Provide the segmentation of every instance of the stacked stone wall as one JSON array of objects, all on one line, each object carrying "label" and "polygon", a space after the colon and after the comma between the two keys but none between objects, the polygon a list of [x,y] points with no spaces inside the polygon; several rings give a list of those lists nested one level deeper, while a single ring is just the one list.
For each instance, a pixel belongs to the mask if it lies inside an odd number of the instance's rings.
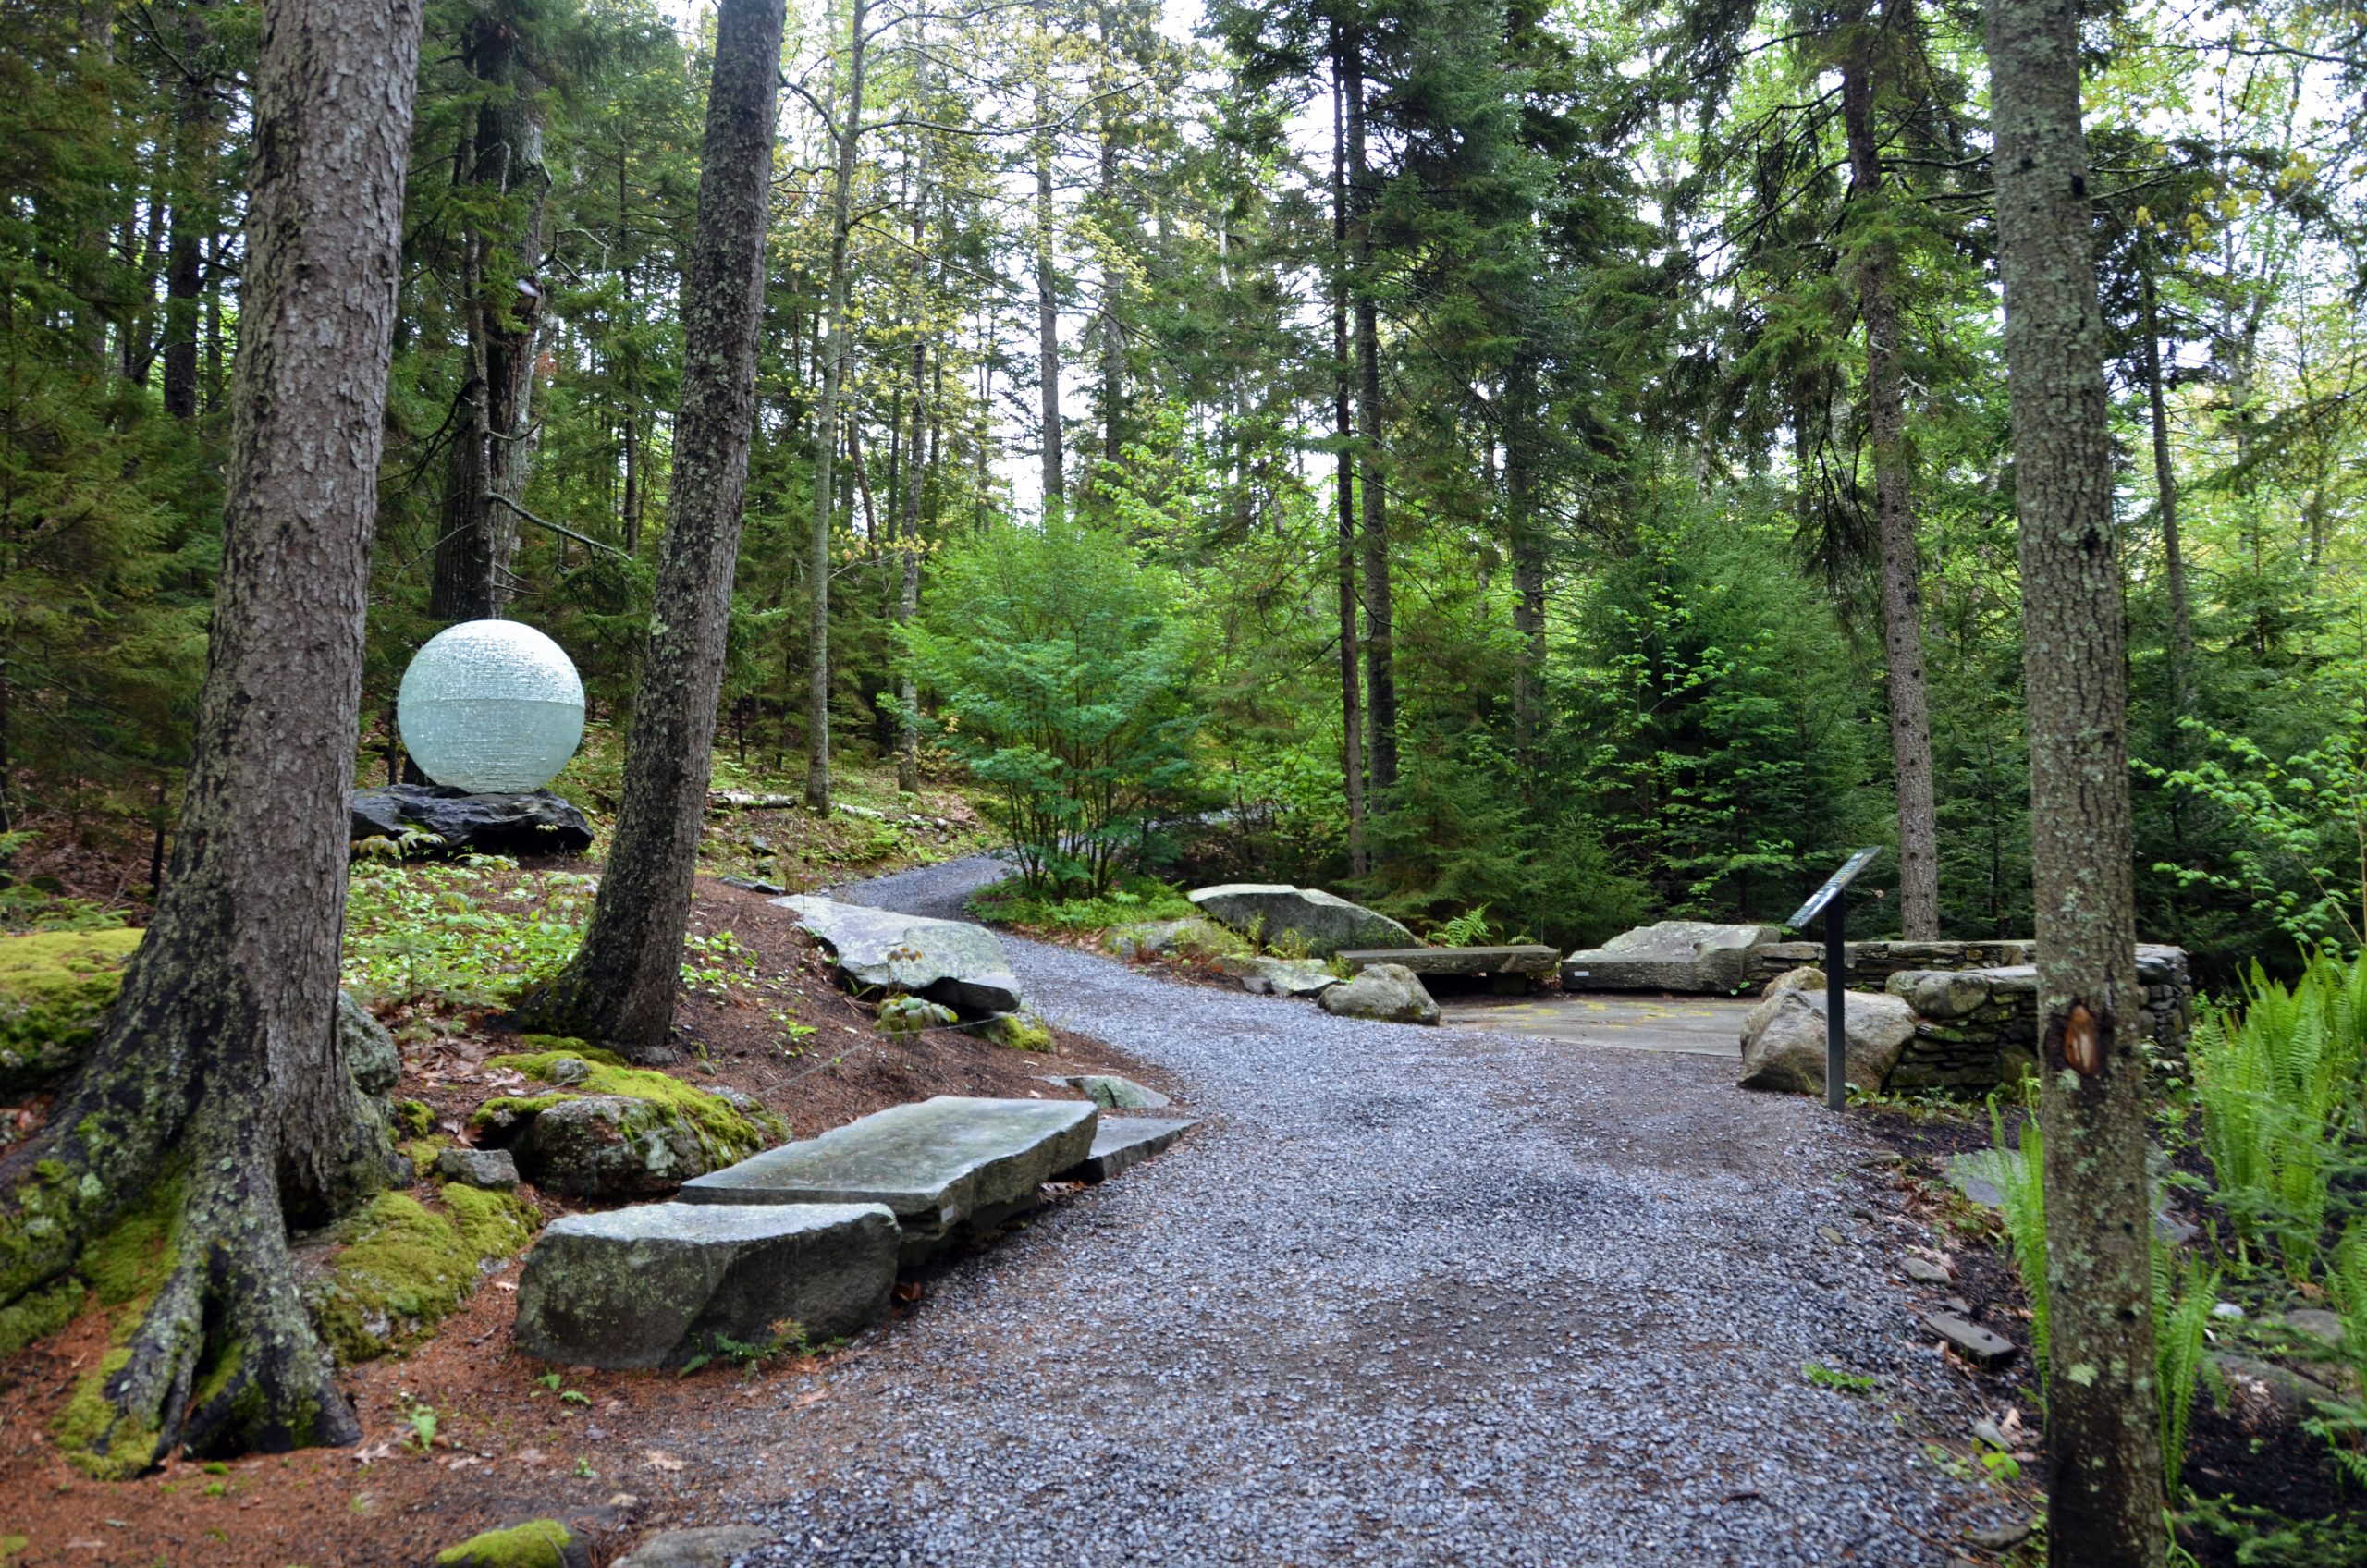
[{"label": "stacked stone wall", "polygon": [[[1907,1001],[1917,1016],[1916,1033],[1885,1084],[1892,1092],[1935,1089],[1974,1093],[2016,1081],[2036,1067],[2039,977],[2033,965],[2023,963],[1957,970],[1902,970],[1888,974],[1883,988]],[[2180,1072],[2193,1020],[2193,992],[2186,954],[2177,947],[2147,946],[2139,949],[2139,971],[2145,997],[2141,1033],[2152,1046],[2157,1065]]]}]

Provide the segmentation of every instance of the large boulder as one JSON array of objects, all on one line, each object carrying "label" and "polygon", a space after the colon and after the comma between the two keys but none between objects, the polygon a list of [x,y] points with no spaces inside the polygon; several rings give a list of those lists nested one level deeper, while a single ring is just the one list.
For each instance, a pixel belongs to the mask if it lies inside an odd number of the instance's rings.
[{"label": "large boulder", "polygon": [[1622,933],[1599,948],[1573,952],[1562,963],[1562,986],[1571,991],[1660,990],[1702,994],[1733,992],[1744,984],[1752,949],[1777,941],[1781,933],[1775,926],[1682,921],[1664,921]]},{"label": "large boulder", "polygon": [[563,1217],[547,1226],[527,1259],[518,1292],[515,1341],[527,1354],[565,1364],[611,1369],[678,1366],[732,1344],[766,1348],[786,1333],[819,1341],[852,1333],[884,1318],[895,1273],[899,1232],[890,1210],[877,1203],[730,1206],[666,1203]]},{"label": "large boulder", "polygon": [[433,835],[441,842],[414,844],[407,853],[446,856],[466,853],[521,854],[578,854],[590,846],[595,835],[580,809],[547,790],[523,793],[474,794],[439,785],[404,785],[358,791],[353,802],[350,838],[356,842],[372,838],[400,841],[408,831]]},{"label": "large boulder", "polygon": [[[1820,990],[1781,982],[1746,1018],[1742,1035],[1743,1070],[1739,1082],[1743,1087],[1821,1096],[1826,1089],[1827,997]],[[1846,993],[1844,1021],[1847,1081],[1869,1092],[1882,1089],[1915,1031],[1915,1014],[1904,1000],[1890,995]]]},{"label": "large boulder", "polygon": [[757,1206],[877,1202],[889,1206],[901,1231],[901,1260],[915,1264],[960,1235],[981,1232],[1037,1204],[1039,1185],[1083,1161],[1090,1151],[1099,1110],[1090,1102],[938,1096],[874,1113],[809,1140],[791,1143],[686,1183],[680,1194],[683,1202]]},{"label": "large boulder", "polygon": [[531,1051],[491,1058],[487,1066],[518,1072],[550,1092],[495,1097],[480,1107],[472,1121],[483,1144],[508,1147],[525,1179],[558,1194],[599,1199],[664,1196],[687,1180],[724,1167],[788,1136],[786,1122],[748,1096],[694,1086],[656,1071],[631,1067],[608,1053],[560,1036],[526,1036]]},{"label": "large boulder", "polygon": [[1256,993],[1294,998],[1318,996],[1341,981],[1324,962],[1311,959],[1293,960],[1259,955],[1230,957],[1219,961],[1220,971],[1243,982],[1244,988]]},{"label": "large boulder", "polygon": [[1344,949],[1418,946],[1411,931],[1393,919],[1319,889],[1278,885],[1230,884],[1200,888],[1186,895],[1194,904],[1225,925],[1270,945],[1291,940],[1303,941],[1312,955],[1325,958]]},{"label": "large boulder", "polygon": [[1411,1024],[1438,1024],[1441,1011],[1417,975],[1400,964],[1379,963],[1368,965],[1353,979],[1321,991],[1317,1004],[1326,1011],[1338,1016]]},{"label": "large boulder", "polygon": [[797,916],[802,926],[828,949],[845,982],[858,991],[902,991],[949,1006],[968,1018],[1021,1011],[1025,1001],[998,937],[979,925],[898,913],[816,896],[795,896],[771,900]]}]

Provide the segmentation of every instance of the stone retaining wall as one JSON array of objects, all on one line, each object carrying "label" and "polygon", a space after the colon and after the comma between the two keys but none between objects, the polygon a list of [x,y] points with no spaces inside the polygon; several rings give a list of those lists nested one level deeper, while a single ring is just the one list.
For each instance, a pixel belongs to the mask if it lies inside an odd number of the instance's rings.
[{"label": "stone retaining wall", "polygon": [[[1978,970],[2030,964],[2035,962],[2034,943],[2028,939],[1920,942],[1891,941],[1853,942],[1845,945],[1846,984],[1856,989],[1881,990],[1894,974],[1909,972]],[[1765,944],[1752,949],[1745,965],[1746,984],[1755,991],[1784,973],[1801,966],[1822,967],[1825,956],[1822,942],[1803,941]]]},{"label": "stone retaining wall", "polygon": [[[1885,990],[1907,1000],[1917,1015],[1916,1032],[1885,1084],[1893,1092],[1929,1089],[1978,1092],[2018,1079],[2036,1067],[2038,971],[2030,963],[1972,968],[1899,970],[1886,975]],[[2143,1035],[2154,1043],[2160,1061],[2180,1071],[2193,1019],[2193,990],[2185,952],[2178,948],[2149,945],[2139,949],[2139,974],[2145,989]],[[1866,944],[1892,948],[2030,946],[2020,944]]]}]

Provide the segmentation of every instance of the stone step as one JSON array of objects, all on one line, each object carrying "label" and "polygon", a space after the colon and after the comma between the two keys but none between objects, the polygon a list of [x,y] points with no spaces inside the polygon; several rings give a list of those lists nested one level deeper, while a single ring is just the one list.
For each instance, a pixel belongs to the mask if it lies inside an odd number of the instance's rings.
[{"label": "stone step", "polygon": [[1126,1116],[1102,1118],[1085,1160],[1061,1174],[1063,1180],[1098,1182],[1112,1177],[1172,1145],[1184,1133],[1199,1124],[1198,1119]]},{"label": "stone step", "polygon": [[1019,1100],[942,1096],[879,1111],[810,1139],[786,1145],[684,1183],[677,1196],[688,1204],[772,1205],[880,1203],[891,1209],[901,1232],[901,1262],[910,1267],[962,1234],[984,1231],[1038,1203],[1038,1185],[1082,1162],[1090,1153],[1099,1109],[1089,1102]]},{"label": "stone step", "polygon": [[1355,972],[1375,963],[1394,963],[1419,974],[1540,974],[1551,972],[1561,957],[1557,949],[1539,945],[1518,945],[1489,947],[1377,949],[1343,950],[1337,956]]},{"label": "stone step", "polygon": [[901,1236],[891,1209],[877,1202],[740,1207],[668,1202],[561,1218],[546,1227],[528,1256],[518,1292],[516,1340],[525,1354],[561,1364],[613,1369],[677,1366],[716,1352],[722,1339],[750,1346],[767,1345],[787,1323],[816,1342],[851,1333],[884,1319],[895,1275]]},{"label": "stone step", "polygon": [[1982,1327],[1951,1313],[1925,1313],[1922,1319],[1924,1327],[1982,1369],[1996,1369],[2017,1354],[2017,1347],[2010,1341]]}]

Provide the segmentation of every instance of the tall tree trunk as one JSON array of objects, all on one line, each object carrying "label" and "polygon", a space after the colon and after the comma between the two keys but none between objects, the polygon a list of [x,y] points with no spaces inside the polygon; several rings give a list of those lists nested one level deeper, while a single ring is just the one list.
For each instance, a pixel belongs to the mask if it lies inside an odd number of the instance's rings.
[{"label": "tall tree trunk", "polygon": [[[1105,261],[1101,274],[1100,410],[1102,419],[1102,460],[1114,471],[1122,458],[1124,353],[1118,310],[1123,276],[1113,257]],[[1099,195],[1103,222],[1115,223],[1121,212],[1118,191],[1119,157],[1114,109],[1106,97],[1099,116]],[[1105,4],[1097,8],[1102,59],[1106,69],[1111,61],[1112,7]]]},{"label": "tall tree trunk", "polygon": [[[1062,442],[1053,192],[1054,138],[1049,129],[1037,131],[1035,151],[1036,279],[1041,435],[1041,478],[1045,513],[1049,516],[1064,499],[1064,458]],[[1035,114],[1039,127],[1050,119],[1049,40],[1035,91]]]},{"label": "tall tree trunk", "polygon": [[199,413],[199,362],[201,299],[204,284],[203,253],[215,227],[213,190],[215,142],[213,86],[210,78],[197,74],[211,44],[204,5],[195,4],[184,13],[179,40],[183,74],[177,83],[172,153],[175,186],[166,265],[166,300],[163,349],[162,401],[166,415],[186,423]]},{"label": "tall tree trunk", "polygon": [[1381,453],[1382,418],[1377,307],[1372,292],[1371,270],[1373,252],[1370,214],[1374,202],[1367,152],[1361,35],[1351,31],[1345,37],[1338,64],[1344,108],[1354,268],[1352,275],[1358,387],[1358,478],[1363,506],[1364,647],[1368,704],[1369,777],[1376,794],[1394,787],[1398,774],[1398,705],[1393,666],[1393,616],[1384,467]]},{"label": "tall tree trunk", "polygon": [[2163,533],[2171,617],[2172,717],[2182,718],[2191,710],[2192,633],[2188,590],[2177,515],[2177,482],[2171,451],[2161,354],[2158,297],[2152,259],[2147,257],[2140,268],[2145,344],[2145,360],[2152,454],[2157,489],[2157,506]]},{"label": "tall tree trunk", "polygon": [[[926,478],[926,445],[929,438],[927,334],[921,328],[926,320],[927,279],[926,254],[926,183],[915,200],[912,234],[914,329],[911,366],[914,394],[901,517],[899,523],[899,592],[893,615],[899,630],[909,628],[916,616],[920,572],[923,486]],[[898,657],[898,726],[897,747],[899,790],[911,794],[919,789],[916,683],[907,658]]]},{"label": "tall tree trunk", "polygon": [[863,113],[868,0],[852,0],[848,97],[838,112],[829,257],[826,291],[828,327],[820,346],[821,386],[816,419],[816,458],[813,479],[814,512],[809,555],[808,771],[803,798],[809,810],[826,814],[830,808],[830,665],[828,623],[832,518],[835,497],[834,464],[840,389],[849,337],[845,318],[849,300],[848,251],[852,223],[852,188]]},{"label": "tall tree trunk", "polygon": [[2030,826],[2039,960],[2051,1346],[2047,1391],[2051,1562],[2062,1568],[2157,1568],[2164,1559],[2163,1491],[2150,1279],[2151,1207],[2146,1170],[2147,1115],[2136,959],[2122,586],[2113,513],[2113,452],[2103,365],[2104,335],[2095,280],[2088,157],[2080,119],[2079,19],[2072,0],[1989,0],[1986,32],[1992,70],[2000,261],[2018,516],[2032,790]]},{"label": "tall tree trunk", "polygon": [[1336,446],[1336,575],[1343,738],[1343,761],[1350,874],[1359,878],[1366,875],[1363,710],[1359,659],[1356,516],[1354,494],[1354,429],[1351,406],[1348,314],[1348,202],[1344,171],[1343,83],[1339,66],[1343,55],[1341,26],[1336,18],[1331,22],[1332,83],[1332,286],[1333,417]]},{"label": "tall tree trunk", "polygon": [[1897,817],[1901,931],[1907,940],[1933,941],[1939,935],[1936,812],[1913,496],[1913,455],[1906,435],[1905,390],[1900,368],[1893,248],[1880,229],[1889,221],[1873,111],[1883,30],[1860,4],[1846,20],[1850,31],[1842,66],[1843,115],[1852,172],[1852,205],[1876,233],[1855,245],[1860,311],[1866,328],[1867,397],[1876,486],[1882,614]]},{"label": "tall tree trunk", "polygon": [[1542,420],[1536,359],[1526,351],[1517,355],[1506,386],[1503,467],[1509,546],[1515,578],[1514,621],[1516,641],[1514,699],[1515,748],[1525,798],[1534,803],[1543,706],[1543,675],[1546,655],[1544,532],[1538,520],[1537,441]]},{"label": "tall tree trunk", "polygon": [[136,1474],[181,1443],[199,1455],[352,1440],[360,1434],[300,1296],[286,1242],[286,1218],[317,1223],[339,1192],[390,1178],[391,1145],[365,1146],[336,1026],[348,811],[361,695],[366,586],[397,294],[400,214],[422,14],[414,0],[265,0],[254,100],[251,201],[218,594],[172,868],[106,1031],[63,1095],[46,1129],[0,1161],[0,1304],[67,1272],[84,1236],[153,1193],[171,1207],[178,1257],[136,1328],[84,1378],[106,1418],[74,1434],[77,1462],[102,1475]]},{"label": "tall tree trunk", "polygon": [[541,114],[535,85],[516,58],[517,25],[509,16],[473,12],[461,40],[461,62],[482,94],[465,162],[465,183],[477,201],[493,191],[516,227],[498,236],[472,224],[464,239],[463,283],[470,355],[460,436],[452,443],[431,584],[430,613],[442,620],[465,620],[499,616],[511,594],[519,519],[512,508],[522,500],[528,466],[532,378],[543,298],[538,281],[548,178],[543,166]]},{"label": "tall tree trunk", "polygon": [[694,232],[683,273],[684,361],[668,522],[662,537],[648,643],[630,736],[615,835],[583,947],[561,974],[519,1004],[519,1016],[548,1029],[608,1042],[637,1060],[665,1060],[708,788],[755,404],[754,384],[784,0],[723,0],[718,17]]}]

